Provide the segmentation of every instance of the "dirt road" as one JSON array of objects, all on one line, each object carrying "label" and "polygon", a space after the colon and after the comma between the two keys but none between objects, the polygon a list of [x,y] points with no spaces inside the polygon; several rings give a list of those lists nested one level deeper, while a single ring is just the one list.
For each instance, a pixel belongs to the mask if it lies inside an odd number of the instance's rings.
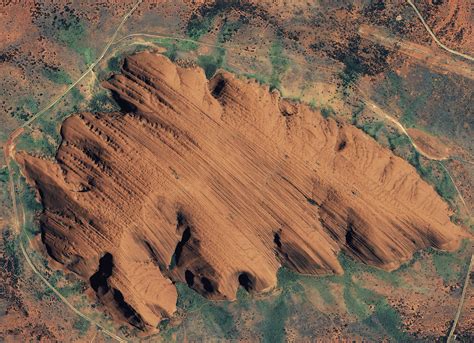
[{"label": "dirt road", "polygon": [[98,328],[102,333],[119,342],[128,342],[112,332],[108,330],[99,323],[86,315],[80,311],[65,298],[38,270],[32,262],[21,238],[23,224],[18,212],[18,203],[16,198],[15,183],[13,176],[13,172],[10,161],[14,161],[15,144],[15,140],[23,134],[24,128],[28,126],[35,120],[52,108],[56,104],[82,80],[83,80],[104,57],[109,49],[126,20],[130,17],[143,0],[139,0],[122,19],[114,33],[104,48],[100,56],[88,67],[86,71],[61,94],[50,103],[15,130],[10,135],[4,146],[5,157],[9,175],[9,189],[12,202],[14,217],[14,226],[20,238],[20,249],[24,258],[32,270],[49,289],[67,306],[76,314]]}]

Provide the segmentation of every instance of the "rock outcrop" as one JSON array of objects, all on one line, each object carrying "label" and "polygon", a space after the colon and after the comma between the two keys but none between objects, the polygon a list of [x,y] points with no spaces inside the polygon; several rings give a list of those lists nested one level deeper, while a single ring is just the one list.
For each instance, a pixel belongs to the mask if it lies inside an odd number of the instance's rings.
[{"label": "rock outcrop", "polygon": [[275,287],[277,270],[282,265],[304,274],[344,273],[337,256],[342,251],[365,263],[391,271],[408,260],[416,250],[431,246],[442,249],[453,249],[458,246],[460,230],[450,222],[448,206],[408,163],[395,156],[357,128],[324,118],[304,105],[289,102],[255,82],[240,80],[226,72],[220,72],[208,83],[201,68],[179,68],[163,56],[141,52],[126,59],[121,73],[105,83],[123,109],[122,113],[81,113],[68,118],[62,125],[62,143],[53,162],[22,153],[17,156],[29,181],[37,187],[44,209],[41,219],[43,241],[51,256],[88,280],[99,296],[139,328],[155,327],[161,319],[175,311],[177,293],[173,282],[182,281],[210,299],[235,299],[239,285],[252,292],[260,292]]}]

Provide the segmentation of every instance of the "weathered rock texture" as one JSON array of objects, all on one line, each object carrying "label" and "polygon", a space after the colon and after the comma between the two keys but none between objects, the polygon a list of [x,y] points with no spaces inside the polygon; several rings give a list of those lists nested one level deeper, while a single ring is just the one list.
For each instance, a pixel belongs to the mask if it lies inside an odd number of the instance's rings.
[{"label": "weathered rock texture", "polygon": [[68,118],[62,126],[63,141],[56,157],[56,163],[23,154],[18,156],[30,181],[36,185],[45,209],[41,219],[43,239],[51,256],[86,278],[104,301],[114,306],[138,327],[156,326],[160,319],[175,312],[176,291],[172,281],[183,281],[200,293],[212,299],[234,299],[239,284],[252,291],[263,291],[276,285],[276,271],[282,264],[301,273],[314,274],[343,273],[337,257],[341,250],[365,263],[391,270],[410,258],[415,250],[430,246],[453,250],[458,244],[459,229],[450,222],[448,207],[430,186],[421,180],[413,168],[358,129],[323,117],[306,106],[285,101],[277,93],[250,81],[239,80],[228,73],[219,73],[208,83],[201,68],[179,68],[164,57],[147,52],[126,58],[122,72],[107,83],[123,108],[125,113],[101,114],[81,113]]}]

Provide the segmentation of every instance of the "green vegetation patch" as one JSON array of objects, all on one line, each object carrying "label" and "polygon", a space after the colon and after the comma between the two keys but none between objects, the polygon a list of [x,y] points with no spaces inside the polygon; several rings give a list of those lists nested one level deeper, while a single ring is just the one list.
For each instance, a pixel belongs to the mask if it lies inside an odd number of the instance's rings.
[{"label": "green vegetation patch", "polygon": [[90,111],[93,112],[111,112],[120,110],[120,108],[110,95],[105,91],[102,91],[95,93],[90,101],[89,106],[88,106]]},{"label": "green vegetation patch", "polygon": [[397,273],[395,272],[390,273],[377,268],[357,263],[341,253],[339,260],[344,269],[344,275],[342,276],[344,287],[344,298],[348,312],[357,316],[366,325],[372,329],[379,332],[383,335],[387,335],[396,341],[402,341],[406,342],[410,340],[410,336],[402,330],[402,322],[398,313],[387,302],[385,298],[377,293],[362,286],[360,283],[353,280],[353,276],[361,275],[365,272],[368,272],[380,279],[390,283],[395,286],[399,286],[401,282]]},{"label": "green vegetation patch", "polygon": [[239,30],[243,24],[243,20],[241,19],[234,21],[229,21],[225,19],[222,25],[219,33],[218,42],[223,44],[224,43],[228,42],[233,36]]},{"label": "green vegetation patch", "polygon": [[229,302],[213,302],[206,299],[190,288],[185,284],[181,283],[177,283],[178,296],[177,307],[185,311],[186,313],[199,311],[201,316],[205,319],[205,324],[217,337],[228,339],[237,337],[237,331],[233,316],[228,309]]},{"label": "green vegetation patch", "polygon": [[462,243],[460,249],[456,252],[449,252],[437,250],[430,248],[429,251],[432,258],[433,264],[438,275],[442,277],[443,281],[447,284],[453,282],[463,281],[462,280],[467,273],[467,269],[470,261],[462,257],[466,251],[469,244],[469,240],[465,239]]},{"label": "green vegetation patch", "polygon": [[280,41],[275,41],[270,48],[269,57],[272,67],[272,73],[269,80],[271,88],[275,88],[280,89],[281,87],[281,79],[285,72],[289,69],[290,63],[290,59],[285,55],[283,46]]},{"label": "green vegetation patch", "polygon": [[380,89],[381,95],[386,99],[393,97],[397,97],[398,99],[397,103],[402,111],[402,115],[400,122],[406,127],[415,127],[417,124],[417,112],[422,109],[432,94],[432,85],[429,81],[424,84],[423,91],[415,96],[408,92],[408,89],[405,80],[393,72],[389,72],[386,77],[386,82]]},{"label": "green vegetation patch", "polygon": [[433,185],[438,194],[450,203],[454,203],[454,201],[457,195],[457,191],[445,169],[439,164],[442,162],[436,162],[427,160],[423,160],[420,154],[415,150],[411,156],[410,155],[409,161],[417,170],[424,180],[428,182]]},{"label": "green vegetation patch", "polygon": [[52,26],[54,30],[53,34],[57,41],[71,49],[77,53],[82,57],[85,64],[88,65],[92,64],[95,58],[93,50],[87,45],[86,39],[87,31],[86,24],[79,18],[72,13],[69,13],[61,17],[56,16],[53,21]]},{"label": "green vegetation patch", "polygon": [[210,31],[213,25],[214,21],[214,15],[201,16],[194,14],[188,22],[186,28],[186,34],[191,38],[196,41],[200,39],[204,35]]},{"label": "green vegetation patch", "polygon": [[335,112],[333,108],[328,106],[323,106],[325,107],[322,107],[320,111],[321,111],[321,115],[325,118],[333,117],[335,116]]},{"label": "green vegetation patch", "polygon": [[16,105],[16,109],[12,112],[12,116],[20,120],[25,121],[33,114],[37,112],[39,107],[38,101],[32,96],[25,96],[21,98],[20,98]]},{"label": "green vegetation patch", "polygon": [[[4,257],[2,262],[2,266],[9,274],[12,280],[12,284],[16,284],[22,272],[23,266],[19,254],[20,250],[19,241],[18,237],[14,234],[12,230],[6,228],[2,230],[2,237],[4,249]],[[2,259],[0,256],[0,262]]]},{"label": "green vegetation patch", "polygon": [[72,83],[72,81],[68,73],[67,73],[63,70],[59,69],[45,68],[42,72],[45,77],[51,81],[57,84],[68,84]]},{"label": "green vegetation patch", "polygon": [[284,342],[286,337],[285,332],[285,325],[290,313],[288,306],[289,291],[285,291],[272,302],[263,300],[256,303],[263,317],[263,321],[258,325],[263,335],[263,342],[275,343],[278,342]]},{"label": "green vegetation patch", "polygon": [[225,49],[220,47],[215,49],[211,55],[202,55],[198,56],[197,64],[204,69],[207,78],[210,79],[215,73],[219,68],[223,67],[225,59]]},{"label": "green vegetation patch", "polygon": [[180,53],[194,51],[199,47],[198,43],[193,41],[170,38],[154,38],[153,41],[155,43],[166,49],[167,50],[163,54],[169,58],[170,60],[175,61],[178,57]]},{"label": "green vegetation patch", "polygon": [[56,151],[56,147],[47,139],[47,136],[40,133],[38,133],[39,137],[33,137],[30,131],[24,133],[18,140],[16,146],[17,150],[23,150],[29,152],[34,152],[42,154],[48,156],[54,156]]},{"label": "green vegetation patch", "polygon": [[107,68],[109,72],[118,73],[120,72],[123,60],[122,61],[122,56],[116,55],[115,55],[108,60],[107,64]]},{"label": "green vegetation patch", "polygon": [[382,131],[384,127],[384,125],[383,121],[374,121],[372,122],[367,122],[363,124],[360,127],[363,131],[372,137],[377,140]]},{"label": "green vegetation patch", "polygon": [[0,168],[0,182],[4,183],[8,182],[9,176],[8,169],[5,165],[5,167]]},{"label": "green vegetation patch", "polygon": [[80,337],[84,336],[88,331],[90,327],[90,322],[87,320],[83,318],[78,318],[74,321],[73,326],[73,328],[77,330]]}]

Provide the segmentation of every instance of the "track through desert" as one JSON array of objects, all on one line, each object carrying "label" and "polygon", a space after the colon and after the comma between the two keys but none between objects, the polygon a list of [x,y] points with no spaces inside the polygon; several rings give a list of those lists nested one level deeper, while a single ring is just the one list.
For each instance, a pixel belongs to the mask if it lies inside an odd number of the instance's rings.
[{"label": "track through desert", "polygon": [[50,109],[56,104],[83,79],[86,75],[90,73],[93,69],[105,56],[123,25],[126,21],[133,13],[142,2],[144,0],[138,0],[135,4],[124,16],[100,55],[75,82],[70,85],[67,89],[44,108],[19,127],[11,134],[4,147],[5,153],[5,157],[9,175],[10,196],[11,196],[14,214],[14,225],[20,237],[19,243],[21,251],[27,263],[33,271],[47,287],[53,291],[59,299],[75,313],[96,327],[106,335],[119,342],[125,342],[127,341],[108,330],[99,323],[86,315],[80,311],[65,298],[38,270],[32,262],[25,247],[21,238],[23,224],[20,221],[17,204],[15,187],[15,183],[13,179],[13,172],[10,164],[10,160],[14,160],[14,142],[24,131],[23,129],[31,124],[31,123]]},{"label": "track through desert", "polygon": [[[13,173],[10,162],[14,159],[14,142],[24,131],[26,127],[53,107],[96,67],[105,56],[112,45],[129,38],[143,36],[143,37],[166,38],[192,42],[196,41],[189,39],[157,34],[136,33],[125,36],[117,41],[115,41],[117,35],[125,22],[141,3],[144,0],[139,0],[123,18],[100,56],[89,66],[85,72],[62,93],[56,97],[53,101],[12,132],[4,147],[6,163],[9,174],[9,184],[14,216],[14,223],[17,231],[21,234],[21,224],[17,204],[15,187],[15,183],[13,179]],[[75,313],[92,324],[98,327],[100,331],[112,338],[120,342],[126,342],[125,340],[104,328],[103,326],[78,310],[39,272],[32,262],[25,248],[22,240],[20,240],[20,247],[23,255],[27,263],[46,286],[54,292],[62,302],[63,302]],[[420,149],[413,140],[404,127],[397,119],[388,114],[375,104],[369,100],[363,100],[374,112],[394,124],[401,132],[407,136],[413,146],[420,154],[429,159],[439,161],[448,174],[454,184],[460,198],[469,214],[467,206],[452,177],[447,169],[440,161],[451,159],[449,157],[441,158],[432,156]],[[439,46],[445,50],[455,55],[474,61],[474,58],[470,56],[451,49],[442,44],[434,34],[426,23],[418,10],[411,0],[406,0],[414,9],[428,32]],[[458,310],[449,336],[448,341],[452,339],[461,311],[468,285],[470,271],[472,268],[474,257],[471,257],[471,262],[469,266]],[[200,42],[196,43],[212,47],[220,47],[220,45]],[[474,163],[470,161],[464,161],[467,163]]]},{"label": "track through desert", "polygon": [[468,55],[451,49],[442,43],[436,36],[426,22],[416,6],[411,0],[407,0],[408,3],[414,10],[427,31],[436,43],[439,46],[443,49],[453,54],[464,58],[469,60],[474,61],[474,57]]},{"label": "track through desert", "polygon": [[474,264],[474,255],[471,255],[471,258],[470,263],[467,270],[467,274],[464,283],[461,297],[456,314],[454,320],[453,324],[450,331],[447,339],[447,343],[450,343],[454,341],[454,335],[458,320],[459,320],[462,310],[469,283],[470,277],[471,272]]},{"label": "track through desert", "polygon": [[[455,331],[462,309],[469,284],[470,275],[474,259],[474,255],[471,255],[471,260],[468,268],[466,277],[461,297],[455,317],[450,331],[447,340],[448,343],[454,341],[454,335]],[[416,6],[411,0],[406,0],[414,10],[427,31],[436,43],[443,49],[455,55],[462,57],[471,61],[474,61],[474,57],[468,55],[463,53],[458,52],[445,46],[436,36],[426,22]],[[446,167],[440,161],[440,163],[444,169],[448,174],[456,189],[465,207],[469,217],[471,217],[470,212],[466,204],[464,199],[458,189],[451,175],[448,171]],[[469,163],[473,163],[468,161],[467,161]]]}]

